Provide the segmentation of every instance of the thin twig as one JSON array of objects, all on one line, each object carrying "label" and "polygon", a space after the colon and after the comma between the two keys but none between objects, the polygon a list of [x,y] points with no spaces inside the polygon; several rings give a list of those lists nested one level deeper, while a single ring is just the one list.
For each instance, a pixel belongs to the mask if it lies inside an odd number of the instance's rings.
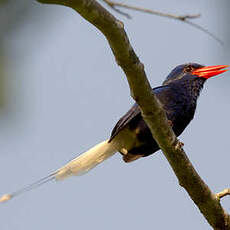
[{"label": "thin twig", "polygon": [[117,8],[115,7],[119,7],[133,10],[143,12],[160,16],[176,19],[178,20],[185,21],[189,19],[193,19],[197,18],[201,16],[200,14],[188,15],[180,16],[172,14],[160,12],[160,11],[153,10],[145,8],[133,6],[127,4],[121,3],[116,2],[108,0],[101,0],[103,1],[112,8],[115,9]]},{"label": "thin twig", "polygon": [[104,2],[111,8],[118,13],[123,14],[121,15],[125,16],[130,19],[131,17],[130,15],[116,8],[117,7],[125,8],[150,14],[153,14],[159,16],[166,17],[177,20],[181,21],[188,24],[197,29],[207,34],[215,40],[222,45],[223,45],[223,41],[220,39],[215,35],[205,28],[197,24],[190,21],[190,19],[196,19],[200,17],[201,15],[202,14],[183,15],[176,15],[168,13],[166,13],[158,11],[145,8],[133,6],[127,4],[115,2],[110,0],[101,0]]},{"label": "thin twig", "polygon": [[222,45],[224,45],[224,42],[219,38],[215,35],[205,28],[197,24],[190,21],[186,21],[188,20],[184,21],[186,23],[199,30],[207,34],[215,40]]},{"label": "thin twig", "polygon": [[227,188],[222,191],[216,194],[216,198],[219,200],[225,196],[230,195],[230,188]]},{"label": "thin twig", "polygon": [[131,16],[128,14],[116,8],[116,6],[120,6],[118,5],[114,2],[107,0],[101,0],[103,1],[111,8],[118,13],[128,18],[129,19],[131,19]]}]

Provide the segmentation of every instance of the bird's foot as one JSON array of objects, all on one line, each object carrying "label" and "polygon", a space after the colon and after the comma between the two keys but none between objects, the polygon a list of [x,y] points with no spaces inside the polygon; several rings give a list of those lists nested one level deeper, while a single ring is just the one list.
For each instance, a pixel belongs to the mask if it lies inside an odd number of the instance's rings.
[{"label": "bird's foot", "polygon": [[183,148],[184,144],[185,143],[181,142],[178,140],[175,146],[175,149],[178,150]]}]

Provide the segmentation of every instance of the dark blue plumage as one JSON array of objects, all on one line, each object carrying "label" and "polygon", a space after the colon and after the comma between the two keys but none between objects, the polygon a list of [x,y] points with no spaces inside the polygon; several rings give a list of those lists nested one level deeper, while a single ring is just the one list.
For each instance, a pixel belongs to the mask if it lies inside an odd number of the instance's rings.
[{"label": "dark blue plumage", "polygon": [[[192,74],[192,71],[204,67],[198,64],[193,63],[189,64],[181,65],[173,69],[161,86],[153,89],[153,91],[162,104],[168,119],[172,125],[172,128],[177,136],[181,134],[193,118],[195,112],[197,99],[206,79]],[[124,145],[125,152],[122,148],[120,152],[124,155],[124,159],[127,163],[140,157],[147,156],[159,150],[159,148],[150,131],[142,117],[140,110],[137,104],[134,104],[132,108],[119,120],[113,130],[109,142],[116,140],[117,136],[121,140],[127,138],[134,144]]]}]

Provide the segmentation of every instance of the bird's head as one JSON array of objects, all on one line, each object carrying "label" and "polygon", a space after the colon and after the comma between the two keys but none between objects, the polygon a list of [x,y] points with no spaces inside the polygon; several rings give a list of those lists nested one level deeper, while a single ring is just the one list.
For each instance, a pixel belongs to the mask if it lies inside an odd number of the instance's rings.
[{"label": "bird's head", "polygon": [[199,65],[201,64],[199,64],[193,63],[189,63],[187,64],[179,65],[172,70],[166,79],[163,83],[163,85],[169,85],[170,83],[174,83],[178,82],[178,83],[182,81],[191,80],[191,81],[200,79],[201,82],[205,82],[205,80],[222,73],[226,72],[227,70],[226,68],[230,66],[226,65],[208,66]]}]

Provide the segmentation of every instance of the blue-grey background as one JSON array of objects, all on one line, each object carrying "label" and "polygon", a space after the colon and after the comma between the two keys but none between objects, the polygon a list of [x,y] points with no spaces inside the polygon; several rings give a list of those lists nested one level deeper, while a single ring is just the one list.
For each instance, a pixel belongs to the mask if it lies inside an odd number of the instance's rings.
[{"label": "blue-grey background", "polygon": [[[133,103],[124,74],[116,64],[111,51],[103,35],[71,9],[52,5],[42,5],[34,1],[5,1],[0,2],[0,122],[0,194],[13,191],[46,175],[89,148],[108,137],[117,120],[124,114]],[[62,182],[48,184],[0,206],[0,230],[82,229],[86,230],[95,229],[137,229],[211,229],[204,218],[178,182],[161,151],[158,153],[130,164],[123,163],[121,156],[117,154],[89,173],[81,177],[75,177]],[[132,45],[143,63],[152,85],[158,87],[172,68],[181,63],[196,62],[207,65],[230,64],[230,48],[229,10],[230,4],[228,0],[178,0],[146,1],[129,0],[130,4],[177,14],[201,13],[202,17],[193,21],[213,32],[224,42],[223,47],[207,35],[188,25],[178,21],[147,14],[129,11],[133,18],[129,20],[113,12],[124,24]],[[230,186],[229,171],[230,154],[229,156],[230,106],[229,102],[230,72],[208,81],[200,97],[195,118],[180,138],[185,144],[185,149],[195,167],[213,191],[218,192]],[[221,202],[226,210],[230,211],[230,197],[225,197]]]}]

